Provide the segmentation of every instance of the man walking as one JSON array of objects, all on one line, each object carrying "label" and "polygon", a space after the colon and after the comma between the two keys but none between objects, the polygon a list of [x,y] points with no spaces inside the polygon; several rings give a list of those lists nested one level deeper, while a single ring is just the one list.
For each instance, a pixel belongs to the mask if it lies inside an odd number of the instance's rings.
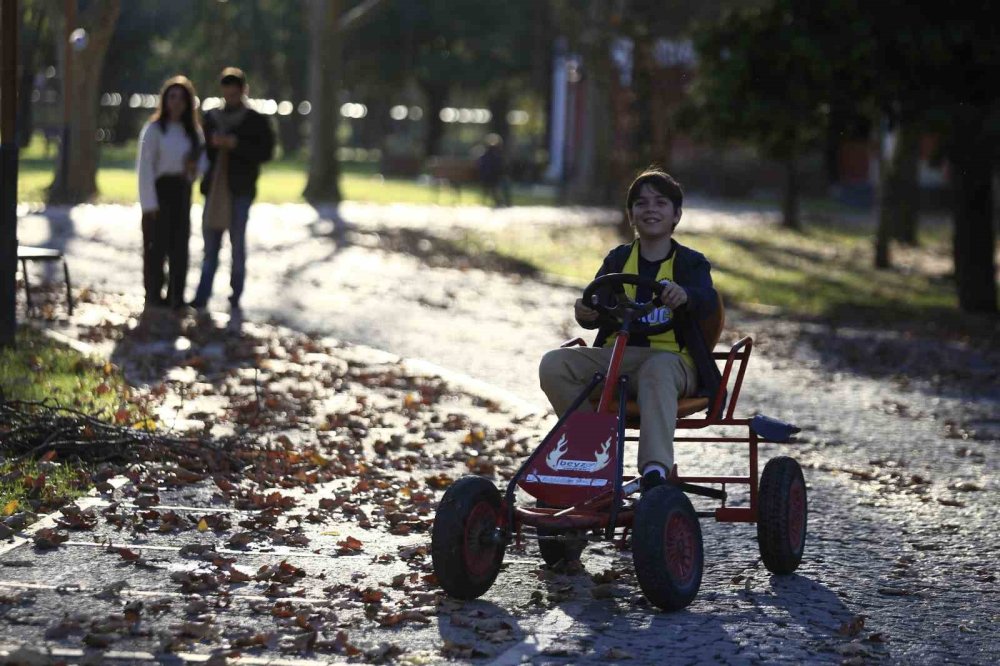
[{"label": "man walking", "polygon": [[224,107],[206,112],[203,123],[209,167],[202,181],[201,190],[206,199],[203,220],[204,254],[201,277],[192,306],[201,312],[205,309],[211,296],[223,234],[228,229],[232,248],[230,327],[238,329],[242,322],[240,303],[245,281],[246,261],[246,229],[250,206],[256,194],[256,184],[260,171],[260,164],[271,159],[275,143],[274,134],[267,119],[246,105],[247,82],[243,71],[234,67],[228,67],[222,71],[220,82]]}]

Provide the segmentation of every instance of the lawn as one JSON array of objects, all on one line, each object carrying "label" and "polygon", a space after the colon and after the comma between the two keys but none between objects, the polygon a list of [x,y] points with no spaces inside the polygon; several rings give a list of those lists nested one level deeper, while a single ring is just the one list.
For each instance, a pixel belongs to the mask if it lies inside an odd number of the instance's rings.
[{"label": "lawn", "polygon": [[[117,369],[109,363],[89,358],[54,341],[33,328],[23,327],[17,333],[16,348],[0,350],[0,401],[43,401],[78,410],[110,420],[121,414],[132,420],[136,417],[135,406],[127,403],[129,390]],[[47,511],[83,494],[90,486],[89,467],[77,461],[53,459],[16,459],[24,452],[9,450],[0,442],[0,518],[22,510]]]},{"label": "lawn", "polygon": [[[840,317],[853,320],[922,318],[956,310],[955,286],[947,276],[941,274],[935,259],[949,252],[947,237],[935,228],[922,233],[922,248],[897,252],[898,269],[886,271],[874,270],[871,236],[862,229],[833,224],[825,217],[823,223],[806,218],[806,231],[799,233],[771,227],[754,231],[718,230],[707,233],[693,233],[679,228],[677,240],[704,253],[711,260],[713,279],[727,302],[764,312],[810,317]],[[584,286],[592,277],[609,249],[629,239],[613,226],[569,227],[526,226],[514,232],[466,231],[456,242],[467,253],[490,251],[520,259],[547,272]]]},{"label": "lawn", "polygon": [[[482,205],[485,201],[478,186],[463,187],[460,194],[448,187],[439,188],[421,179],[385,178],[376,172],[377,164],[370,162],[342,162],[343,171],[341,182],[343,196],[347,200],[381,203],[438,203],[444,205]],[[120,147],[107,146],[102,149],[100,167],[97,175],[98,195],[96,201],[100,203],[132,203],[137,201],[137,186],[135,170],[135,142]],[[307,165],[302,159],[284,158],[264,165],[258,185],[258,201],[270,203],[303,203],[302,193],[306,184]],[[45,156],[42,139],[36,139],[19,155],[18,200],[25,202],[40,202],[45,200],[45,191],[52,181],[55,155]],[[555,203],[555,196],[536,192],[529,188],[514,186],[512,196],[514,205],[545,205]]]},{"label": "lawn", "polygon": [[15,349],[0,349],[0,387],[6,400],[45,401],[93,413],[114,413],[128,390],[117,369],[111,364],[89,358],[52,340],[33,328],[22,327],[18,330]]}]

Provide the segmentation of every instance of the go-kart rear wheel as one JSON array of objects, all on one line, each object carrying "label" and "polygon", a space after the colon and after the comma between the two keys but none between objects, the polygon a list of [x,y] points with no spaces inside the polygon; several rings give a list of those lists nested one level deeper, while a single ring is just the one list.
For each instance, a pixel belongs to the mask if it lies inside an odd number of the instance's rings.
[{"label": "go-kart rear wheel", "polygon": [[[547,565],[553,566],[562,561],[568,562],[579,560],[586,545],[586,539],[551,540],[539,538],[538,543],[540,554]],[[566,532],[538,527],[537,532],[539,537],[554,536],[567,533]],[[541,508],[555,508],[550,505],[538,501],[535,505]]]},{"label": "go-kart rear wheel", "polygon": [[441,586],[450,596],[460,599],[473,599],[479,597],[491,587],[500,569],[506,546],[497,539],[496,530],[501,521],[501,494],[492,482],[477,476],[469,476],[458,480],[447,490],[436,512],[432,535],[432,558],[434,574]]},{"label": "go-kart rear wheel", "polygon": [[757,531],[760,551],[764,565],[771,572],[777,574],[789,574],[795,571],[800,564],[804,550],[807,520],[807,498],[804,477],[799,464],[791,457],[782,456],[773,458],[767,463],[761,477],[758,496],[758,514]]},{"label": "go-kart rear wheel", "polygon": [[654,605],[665,611],[680,610],[691,603],[699,591],[704,565],[702,536],[697,515],[687,496],[674,486],[664,485],[652,489],[639,500],[634,516],[632,544],[634,566],[640,587],[648,600]]}]

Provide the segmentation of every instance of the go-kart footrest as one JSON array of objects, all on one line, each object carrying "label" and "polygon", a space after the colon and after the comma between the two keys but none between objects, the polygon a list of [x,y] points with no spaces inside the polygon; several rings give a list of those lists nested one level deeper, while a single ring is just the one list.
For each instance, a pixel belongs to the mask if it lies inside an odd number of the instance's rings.
[{"label": "go-kart footrest", "polygon": [[675,486],[685,493],[687,493],[712,498],[724,501],[727,497],[726,491],[718,488],[714,488],[687,483],[679,483]]}]

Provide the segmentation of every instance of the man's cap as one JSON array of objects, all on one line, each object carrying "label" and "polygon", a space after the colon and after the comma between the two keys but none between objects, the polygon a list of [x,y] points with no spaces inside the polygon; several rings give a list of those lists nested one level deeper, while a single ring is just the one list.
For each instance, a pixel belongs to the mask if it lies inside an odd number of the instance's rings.
[{"label": "man's cap", "polygon": [[246,85],[246,77],[244,72],[240,69],[236,67],[227,67],[222,70],[220,77],[220,85],[231,85],[236,84],[242,87]]}]

